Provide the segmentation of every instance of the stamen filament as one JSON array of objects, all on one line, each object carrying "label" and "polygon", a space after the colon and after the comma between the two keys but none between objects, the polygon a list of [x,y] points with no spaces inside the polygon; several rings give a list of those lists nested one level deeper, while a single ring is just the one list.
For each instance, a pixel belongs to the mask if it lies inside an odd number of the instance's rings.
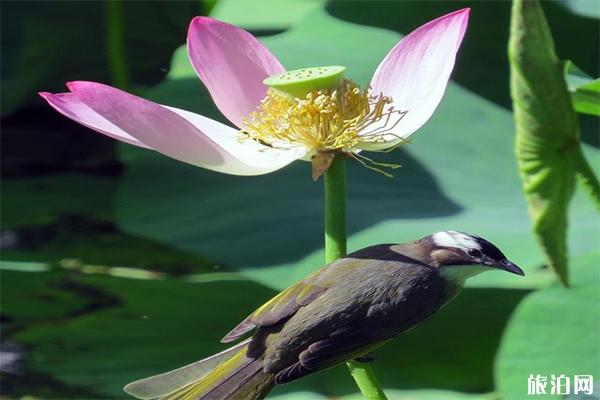
[{"label": "stamen filament", "polygon": [[[373,96],[366,90],[360,88],[350,80],[343,80],[339,87],[309,92],[305,98],[290,98],[271,88],[257,110],[243,120],[246,127],[243,132],[246,137],[276,148],[288,148],[299,144],[312,151],[329,152],[333,151],[354,152],[358,144],[365,141],[372,142],[385,141],[384,134],[390,134],[390,129],[394,128],[404,113],[393,109],[393,105],[386,109],[392,102],[391,98],[381,95]],[[375,123],[380,124],[383,119],[384,123],[370,132],[364,131]],[[390,127],[390,122],[395,114],[402,115]]]},{"label": "stamen filament", "polygon": [[[242,130],[240,140],[255,140],[266,146],[265,150],[278,149],[305,148],[310,156],[340,153],[348,154],[366,167],[389,177],[393,176],[377,167],[396,169],[399,165],[376,162],[359,153],[363,146],[392,142],[389,147],[396,148],[407,141],[393,131],[408,112],[394,109],[392,99],[382,94],[371,95],[368,89],[362,89],[352,81],[343,79],[337,88],[316,90],[309,92],[302,98],[292,96],[277,89],[270,89],[257,110],[243,120],[246,129]],[[313,157],[313,178],[318,179],[327,169],[329,164],[318,162]]]}]

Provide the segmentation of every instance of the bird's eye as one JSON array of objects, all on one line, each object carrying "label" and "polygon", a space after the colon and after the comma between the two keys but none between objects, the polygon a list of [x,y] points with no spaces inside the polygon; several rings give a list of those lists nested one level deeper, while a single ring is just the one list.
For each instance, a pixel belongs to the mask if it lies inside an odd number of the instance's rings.
[{"label": "bird's eye", "polygon": [[469,256],[478,258],[482,256],[482,254],[480,250],[476,249],[469,249],[467,253],[468,253]]}]

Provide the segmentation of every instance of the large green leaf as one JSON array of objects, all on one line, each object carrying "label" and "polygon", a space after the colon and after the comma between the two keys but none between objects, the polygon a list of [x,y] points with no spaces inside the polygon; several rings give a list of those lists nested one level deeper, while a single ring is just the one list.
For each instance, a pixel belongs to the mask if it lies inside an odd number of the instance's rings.
[{"label": "large green leaf", "polygon": [[[221,349],[218,337],[237,323],[240,316],[248,312],[272,295],[271,291],[250,282],[233,281],[192,284],[175,281],[122,279],[103,275],[77,276],[63,274],[62,281],[66,292],[85,296],[112,298],[114,302],[98,307],[91,307],[73,315],[66,314],[59,325],[56,318],[30,326],[11,339],[27,345],[27,372],[52,376],[69,386],[87,388],[87,393],[99,394],[104,398],[125,398],[122,388],[126,382],[193,361]],[[18,303],[30,304],[38,296],[33,290],[23,292],[20,296],[8,295],[3,301],[7,317],[12,317],[14,310],[19,311]],[[48,280],[48,273],[27,273],[3,272],[3,278],[14,282],[16,278],[27,279]],[[244,293],[244,301],[239,297]]]},{"label": "large green leaf", "polygon": [[147,269],[151,272],[164,272],[177,275],[192,271],[212,271],[214,264],[195,254],[185,253],[159,242],[141,238],[121,232],[113,222],[112,201],[116,184],[116,178],[93,176],[78,174],[55,174],[46,176],[6,180],[2,183],[2,201],[0,207],[0,223],[3,228],[1,261],[19,262],[16,266],[36,268],[36,264],[49,265],[60,265],[83,269],[109,269],[123,266]]},{"label": "large green leaf", "polygon": [[[37,177],[17,180],[4,180],[2,184],[2,197],[0,219],[1,224],[4,229],[10,229],[26,225],[43,225],[57,222],[61,216],[84,214],[100,219],[110,219],[112,215],[112,202],[111,198],[116,186],[115,180],[110,178],[87,176],[80,174],[62,174],[57,175]],[[86,196],[81,195],[85,192]]]},{"label": "large green leaf", "polygon": [[[349,250],[376,243],[407,241],[439,230],[454,229],[477,233],[498,244],[512,260],[524,266],[529,275],[524,279],[498,272],[480,275],[475,281],[476,286],[538,286],[543,283],[545,274],[537,270],[544,261],[530,233],[513,154],[513,126],[510,113],[451,83],[443,102],[429,123],[416,134],[413,143],[389,155],[373,155],[375,159],[403,164],[392,180],[353,164],[349,169]],[[185,165],[150,152],[123,145],[122,152],[127,166],[117,203],[120,224],[127,230],[217,259],[272,287],[283,288],[322,264],[322,185],[311,183],[309,164],[300,161],[272,175],[248,178],[221,175]],[[367,82],[378,62],[401,36],[393,32],[342,22],[321,11],[313,14],[287,32],[263,40],[289,69],[311,65],[342,64],[348,66],[349,75],[360,82]],[[174,59],[174,76],[155,90],[153,98],[160,102],[193,110],[214,117],[218,115],[205,91],[189,67],[184,52],[178,51]],[[573,254],[589,252],[598,236],[591,206],[577,198],[572,211],[573,230],[570,241]]]},{"label": "large green leaf", "polygon": [[590,18],[599,19],[600,17],[600,8],[595,0],[555,0],[560,4],[574,13],[580,15]]},{"label": "large green leaf", "polygon": [[[600,375],[600,312],[600,252],[572,259],[572,288],[566,289],[557,285],[529,294],[518,307],[511,319],[503,340],[496,363],[495,375],[498,389],[505,399],[525,398],[527,394],[527,380],[530,374],[546,376],[548,380],[548,394],[550,394],[550,383],[551,375],[565,374],[572,380],[574,375],[593,375],[596,381]],[[539,396],[539,398],[556,398],[553,396]]]},{"label": "large green leaf", "polygon": [[[21,326],[31,325],[42,320],[60,319],[69,315],[74,315],[92,304],[93,299],[86,299],[79,296],[62,285],[64,276],[56,272],[41,273],[37,272],[25,272],[3,268],[1,274],[3,283],[1,297],[2,301],[2,312],[5,319],[3,328],[5,333],[16,326]],[[10,285],[4,283],[10,281]]]},{"label": "large green leaf", "polygon": [[299,21],[307,14],[316,9],[321,8],[325,0],[263,0],[251,2],[244,0],[219,0],[211,12],[211,17],[251,30],[269,31],[288,28],[292,25]]}]

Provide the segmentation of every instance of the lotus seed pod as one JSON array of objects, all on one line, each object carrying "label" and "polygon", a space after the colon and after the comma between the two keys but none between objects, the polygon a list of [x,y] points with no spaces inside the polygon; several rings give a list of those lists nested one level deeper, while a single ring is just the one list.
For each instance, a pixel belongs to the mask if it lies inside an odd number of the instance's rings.
[{"label": "lotus seed pod", "polygon": [[342,81],[346,67],[340,66],[325,66],[319,67],[304,68],[290,71],[268,77],[262,82],[266,85],[284,94],[297,98],[303,98],[309,93],[316,90],[331,89],[338,87]]}]

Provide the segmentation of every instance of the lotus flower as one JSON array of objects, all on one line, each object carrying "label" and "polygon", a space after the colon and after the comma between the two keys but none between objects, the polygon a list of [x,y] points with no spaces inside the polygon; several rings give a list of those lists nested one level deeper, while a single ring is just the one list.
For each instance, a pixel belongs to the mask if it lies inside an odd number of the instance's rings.
[{"label": "lotus flower", "polygon": [[430,118],[444,94],[468,21],[469,9],[462,9],[433,20],[418,28],[395,45],[378,66],[368,88],[361,88],[343,77],[343,67],[319,67],[287,72],[277,58],[251,34],[235,26],[207,17],[195,17],[188,30],[187,48],[190,61],[220,111],[236,128],[188,111],[152,102],[103,84],[86,81],[67,82],[69,92],[56,94],[39,93],[51,106],[67,117],[98,132],[132,145],[155,150],[169,157],[203,168],[234,175],[259,175],[275,171],[298,159],[316,159],[342,153],[353,157],[364,163],[367,158],[358,154],[363,150],[379,151],[389,149],[405,141]]}]

